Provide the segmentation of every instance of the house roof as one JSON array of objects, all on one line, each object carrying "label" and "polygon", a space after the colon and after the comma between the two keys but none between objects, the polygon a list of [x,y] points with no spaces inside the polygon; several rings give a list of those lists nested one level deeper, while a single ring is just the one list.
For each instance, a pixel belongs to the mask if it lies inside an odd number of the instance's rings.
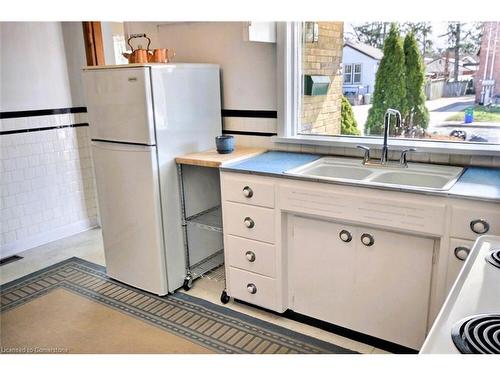
[{"label": "house roof", "polygon": [[344,47],[349,47],[372,58],[377,60],[381,60],[383,56],[383,51],[377,48],[364,43],[349,41],[345,41],[344,43]]}]

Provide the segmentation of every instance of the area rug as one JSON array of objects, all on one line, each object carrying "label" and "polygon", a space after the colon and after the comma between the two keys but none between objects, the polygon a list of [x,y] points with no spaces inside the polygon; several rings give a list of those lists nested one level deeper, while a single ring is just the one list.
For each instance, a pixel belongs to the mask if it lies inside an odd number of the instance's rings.
[{"label": "area rug", "polygon": [[0,353],[187,353],[192,354],[211,353],[314,354],[331,353],[348,354],[353,351],[313,338],[182,293],[159,297],[123,284],[106,276],[104,267],[76,258],[72,258],[1,286],[0,333]]}]

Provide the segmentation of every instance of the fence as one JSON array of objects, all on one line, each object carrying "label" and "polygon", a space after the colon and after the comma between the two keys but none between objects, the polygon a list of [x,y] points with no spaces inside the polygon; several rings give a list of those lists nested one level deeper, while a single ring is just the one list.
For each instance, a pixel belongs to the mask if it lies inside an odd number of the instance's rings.
[{"label": "fence", "polygon": [[453,97],[466,95],[468,93],[469,81],[446,82],[446,79],[438,79],[427,82],[425,86],[425,94],[428,100],[437,99],[443,97]]}]

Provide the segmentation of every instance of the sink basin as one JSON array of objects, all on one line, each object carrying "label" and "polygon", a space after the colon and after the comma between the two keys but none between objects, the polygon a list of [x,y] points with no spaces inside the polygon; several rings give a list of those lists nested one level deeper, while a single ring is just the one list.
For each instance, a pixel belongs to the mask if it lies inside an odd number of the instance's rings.
[{"label": "sink basin", "polygon": [[389,184],[394,185],[403,185],[408,186],[423,187],[435,189],[443,189],[449,181],[449,179],[443,176],[426,174],[405,172],[386,172],[388,173],[383,173],[370,180],[376,182]]},{"label": "sink basin", "polygon": [[285,174],[335,181],[355,183],[366,185],[397,187],[410,189],[423,190],[445,191],[450,189],[458,179],[463,172],[463,168],[459,167],[447,166],[430,164],[408,163],[408,168],[401,168],[397,162],[392,162],[386,165],[363,165],[361,159],[353,158],[331,157],[324,157],[315,161],[293,169],[286,171]]},{"label": "sink basin", "polygon": [[336,165],[327,163],[322,163],[308,170],[308,174],[313,176],[320,177],[338,178],[343,179],[362,180],[372,174],[370,170],[362,168],[358,168],[349,166]]}]

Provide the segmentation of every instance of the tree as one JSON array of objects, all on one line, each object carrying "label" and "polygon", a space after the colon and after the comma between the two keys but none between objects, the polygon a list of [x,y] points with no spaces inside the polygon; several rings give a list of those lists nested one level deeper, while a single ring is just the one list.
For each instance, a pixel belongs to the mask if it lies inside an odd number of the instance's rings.
[{"label": "tree", "polygon": [[475,22],[471,23],[457,22],[448,22],[447,32],[439,37],[447,37],[448,45],[448,50],[453,51],[454,57],[454,80],[457,81],[459,74],[459,64],[462,54],[473,53],[478,51],[481,42],[482,32],[482,24]]},{"label": "tree", "polygon": [[360,135],[360,131],[357,127],[357,123],[353,112],[352,107],[348,100],[345,96],[342,96],[341,105],[341,134],[346,135]]},{"label": "tree", "polygon": [[[380,63],[376,76],[375,86],[373,98],[373,104],[369,111],[367,121],[365,125],[366,134],[381,134],[383,129],[384,115],[386,110],[389,108],[397,109],[404,115],[407,111],[404,56],[403,43],[400,37],[398,28],[396,24],[392,24],[387,38],[384,44],[384,55]],[[391,133],[394,134],[394,122],[391,125]]]},{"label": "tree", "polygon": [[429,122],[429,113],[426,107],[425,102],[426,98],[424,90],[425,82],[425,69],[422,57],[419,50],[418,43],[413,32],[409,32],[406,36],[404,40],[405,70],[406,84],[406,96],[408,108],[405,118],[405,127],[409,130],[416,126],[426,129]]},{"label": "tree", "polygon": [[424,57],[432,53],[433,41],[429,38],[432,34],[432,23],[428,22],[406,22],[402,25],[402,29],[406,34],[413,33],[416,39],[420,45],[420,49]]},{"label": "tree", "polygon": [[387,36],[387,30],[390,23],[388,22],[369,22],[357,26],[353,26],[353,30],[354,38],[359,42],[364,43],[377,48],[382,48],[385,40]]}]

